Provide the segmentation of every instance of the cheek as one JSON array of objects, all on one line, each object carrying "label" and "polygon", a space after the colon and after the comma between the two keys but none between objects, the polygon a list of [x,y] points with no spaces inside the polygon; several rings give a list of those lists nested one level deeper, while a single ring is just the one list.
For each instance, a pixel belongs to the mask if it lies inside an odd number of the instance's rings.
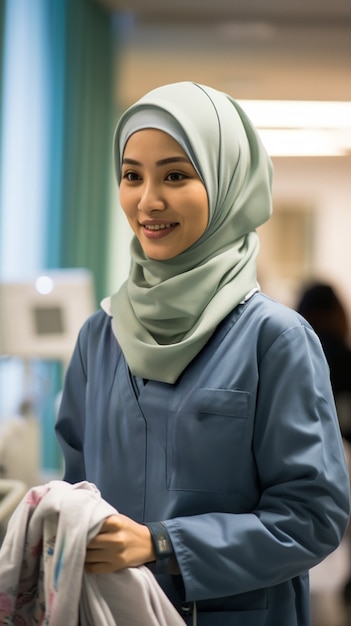
[{"label": "cheek", "polygon": [[207,193],[203,190],[201,201],[199,207],[199,224],[201,224],[200,228],[202,229],[202,234],[206,229],[208,225],[209,221],[209,209]]},{"label": "cheek", "polygon": [[119,195],[119,203],[122,210],[128,219],[129,221],[132,217],[133,212],[132,208],[133,204],[131,201],[131,195],[123,192],[123,190],[120,190]]}]

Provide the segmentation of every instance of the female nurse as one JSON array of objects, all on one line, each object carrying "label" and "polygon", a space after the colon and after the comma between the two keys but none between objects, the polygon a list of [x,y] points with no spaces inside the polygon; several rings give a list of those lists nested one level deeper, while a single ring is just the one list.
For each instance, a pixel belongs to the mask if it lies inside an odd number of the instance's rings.
[{"label": "female nurse", "polygon": [[68,369],[56,429],[65,460],[65,480],[73,483],[84,479],[94,483],[119,513],[108,518],[87,548],[86,569],[97,575],[147,563],[186,623],[201,626],[310,626],[308,571],[339,545],[347,526],[349,513],[349,481],[325,357],[315,332],[300,315],[261,293],[256,279],[257,229],[271,214],[271,163],[251,122],[232,97],[200,84],[183,82],[159,87],[136,102],[119,118],[114,139],[115,163],[121,206],[133,232],[128,281],[83,325]]}]

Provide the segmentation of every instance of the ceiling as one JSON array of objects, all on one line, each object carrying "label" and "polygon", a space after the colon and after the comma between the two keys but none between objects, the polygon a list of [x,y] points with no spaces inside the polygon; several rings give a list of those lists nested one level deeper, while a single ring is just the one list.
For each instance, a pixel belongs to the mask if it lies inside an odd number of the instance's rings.
[{"label": "ceiling", "polygon": [[224,90],[239,99],[351,100],[351,0],[345,0],[264,0],[176,0],[99,0],[95,0],[118,17],[116,33],[116,100],[122,109],[155,86],[180,80],[193,80]]}]

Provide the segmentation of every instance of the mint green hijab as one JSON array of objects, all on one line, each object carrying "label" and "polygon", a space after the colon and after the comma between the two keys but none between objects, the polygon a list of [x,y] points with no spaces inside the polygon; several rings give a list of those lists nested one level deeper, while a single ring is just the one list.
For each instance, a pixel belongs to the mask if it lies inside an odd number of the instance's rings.
[{"label": "mint green hijab", "polygon": [[110,308],[113,318],[112,327],[131,371],[134,375],[167,383],[175,383],[184,369],[206,344],[220,322],[251,292],[257,288],[256,263],[258,240],[255,229],[271,216],[271,162],[254,128],[244,112],[230,96],[203,85],[190,82],[181,82],[156,88],[131,106],[121,117],[116,128],[114,141],[116,176],[120,183],[121,160],[126,142],[131,134],[143,128],[158,128],[167,132],[181,145],[197,170],[206,188],[209,202],[209,221],[206,231],[196,243],[171,260],[159,261],[146,257],[136,237],[132,239],[130,272],[128,279],[111,299]]}]

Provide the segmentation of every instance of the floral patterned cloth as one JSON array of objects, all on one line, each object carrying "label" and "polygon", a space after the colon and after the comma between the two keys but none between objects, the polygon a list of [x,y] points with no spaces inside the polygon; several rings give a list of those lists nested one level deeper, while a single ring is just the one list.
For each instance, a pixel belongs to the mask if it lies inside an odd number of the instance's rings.
[{"label": "floral patterned cloth", "polygon": [[150,571],[145,567],[127,569],[113,574],[95,576],[84,573],[84,563],[87,543],[96,535],[104,519],[117,511],[101,498],[98,488],[85,481],[72,485],[63,481],[52,481],[28,491],[11,517],[0,553],[0,626],[78,626],[105,626],[135,624],[157,626],[179,625],[184,623],[161,589]]}]

